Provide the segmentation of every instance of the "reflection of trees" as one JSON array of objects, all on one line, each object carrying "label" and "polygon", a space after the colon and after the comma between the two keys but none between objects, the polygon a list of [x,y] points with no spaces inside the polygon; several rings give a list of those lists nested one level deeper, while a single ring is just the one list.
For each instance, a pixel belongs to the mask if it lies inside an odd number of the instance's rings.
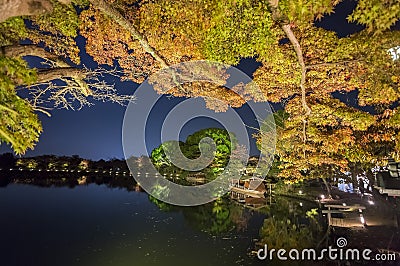
[{"label": "reflection of trees", "polygon": [[[40,172],[22,171],[10,171],[5,174],[0,173],[0,186],[5,186],[11,183],[28,184],[43,187],[67,187],[72,188],[76,186],[89,185],[89,184],[104,185],[110,188],[123,188],[129,191],[136,191],[136,181],[130,176],[112,176],[107,174],[97,173],[85,173],[85,175],[76,172],[72,173],[56,172],[50,172],[44,171]],[[84,179],[84,183],[80,183],[78,183]]]},{"label": "reflection of trees", "polygon": [[168,211],[181,211],[189,225],[197,230],[209,233],[215,235],[226,233],[234,230],[238,231],[242,231],[246,229],[251,214],[247,212],[245,208],[225,198],[220,198],[213,202],[198,206],[192,207],[180,207],[168,204],[149,196],[150,197],[150,201],[157,205],[161,210]]},{"label": "reflection of trees", "polygon": [[179,208],[174,205],[169,204],[157,199],[158,198],[152,197],[154,196],[149,195],[149,198],[150,202],[154,203],[161,211],[173,211],[178,209]]},{"label": "reflection of trees", "polygon": [[227,233],[234,230],[239,231],[244,231],[247,227],[248,222],[250,218],[250,213],[240,205],[233,202],[226,198],[220,198],[213,202],[198,206],[190,207],[180,207],[163,202],[151,196],[149,196],[150,201],[152,202],[163,211],[181,211],[189,225],[197,230],[209,233],[215,235]]},{"label": "reflection of trees", "polygon": [[226,233],[235,229],[235,224],[232,218],[240,215],[243,210],[239,205],[233,204],[226,199],[222,199],[220,198],[213,202],[204,205],[193,207],[183,209],[183,213],[185,218],[189,225],[201,231],[206,232],[212,234],[219,234]]},{"label": "reflection of trees", "polygon": [[273,248],[277,249],[282,248],[289,250],[294,248],[298,249],[315,247],[320,240],[323,228],[318,224],[317,217],[318,214],[315,209],[307,208],[306,206],[302,206],[298,203],[285,198],[277,198],[276,204],[272,205],[269,211],[270,217],[266,218],[260,232],[261,244],[267,244],[269,249]]}]

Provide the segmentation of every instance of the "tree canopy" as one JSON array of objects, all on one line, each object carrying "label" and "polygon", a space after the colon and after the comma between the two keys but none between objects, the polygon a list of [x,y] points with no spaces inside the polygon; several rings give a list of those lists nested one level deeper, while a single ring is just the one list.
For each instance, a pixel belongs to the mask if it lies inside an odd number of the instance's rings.
[{"label": "tree canopy", "polygon": [[[239,108],[248,100],[259,101],[263,99],[284,104],[285,118],[279,131],[277,153],[282,163],[282,176],[296,180],[309,176],[320,166],[344,169],[351,163],[380,163],[387,156],[400,157],[399,110],[398,106],[400,73],[399,61],[400,32],[393,28],[400,18],[400,2],[392,0],[359,0],[347,20],[364,26],[364,30],[344,37],[338,37],[337,33],[316,26],[315,22],[333,13],[340,0],[271,0],[267,1],[233,0],[218,1],[212,0],[149,0],[143,1],[119,0],[79,0],[69,1],[39,0],[46,12],[10,12],[10,18],[2,17],[0,40],[2,55],[0,106],[1,117],[0,140],[11,144],[17,153],[22,153],[36,143],[41,130],[35,111],[45,111],[41,105],[49,100],[57,106],[72,107],[66,96],[70,94],[81,104],[87,104],[87,97],[106,100],[110,88],[107,84],[89,81],[97,76],[98,71],[75,68],[80,62],[78,46],[74,38],[79,34],[86,39],[85,48],[97,63],[109,69],[116,67],[121,70],[123,77],[140,83],[152,73],[164,67],[191,60],[205,59],[236,65],[241,58],[252,57],[262,64],[254,73],[254,79],[265,97],[254,94],[254,83],[238,84],[237,88],[249,97],[243,97],[225,88],[223,82],[217,85],[197,83],[186,84],[168,91],[171,95],[204,98],[208,108],[218,111],[226,110],[221,104]],[[50,67],[43,69],[30,69],[24,61],[26,55],[39,56],[51,61]],[[33,90],[33,100],[20,99],[15,90],[22,86],[31,88],[33,83],[42,85]],[[342,100],[346,97],[355,97],[357,104],[351,105]],[[39,97],[46,90],[52,95],[45,100]],[[31,45],[20,46],[21,40],[30,39]],[[366,112],[364,106],[373,106],[374,112]],[[56,79],[63,81],[62,85],[50,81]],[[19,5],[31,0],[18,0]],[[124,99],[110,97],[119,102]],[[269,134],[261,130],[259,134]]]},{"label": "tree canopy", "polygon": [[[167,141],[163,143],[152,151],[150,158],[153,164],[162,174],[179,173],[185,173],[201,171],[211,178],[222,171],[227,165],[231,156],[231,152],[235,150],[238,146],[236,137],[232,134],[223,129],[215,128],[208,128],[196,132],[188,136],[185,142]],[[183,168],[178,167],[180,162],[176,161],[177,160],[188,159],[187,167]],[[203,142],[205,138],[210,138],[213,142]],[[202,158],[209,150],[211,153],[203,159]],[[181,153],[185,158],[176,155]],[[210,163],[207,159],[211,159]]]}]

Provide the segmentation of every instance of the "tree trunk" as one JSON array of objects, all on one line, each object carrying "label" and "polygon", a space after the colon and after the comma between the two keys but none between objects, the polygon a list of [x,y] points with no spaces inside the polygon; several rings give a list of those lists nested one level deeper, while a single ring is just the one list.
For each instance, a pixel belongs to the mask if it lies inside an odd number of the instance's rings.
[{"label": "tree trunk", "polygon": [[332,199],[331,189],[330,186],[326,180],[326,178],[321,178],[327,190],[328,194],[328,198],[331,199]]}]

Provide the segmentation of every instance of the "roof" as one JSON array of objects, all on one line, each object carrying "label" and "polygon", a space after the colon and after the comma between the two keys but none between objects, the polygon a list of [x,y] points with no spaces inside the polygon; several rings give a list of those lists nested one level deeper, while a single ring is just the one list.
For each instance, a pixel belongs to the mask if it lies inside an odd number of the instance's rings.
[{"label": "roof", "polygon": [[378,186],[387,189],[399,189],[400,191],[400,178],[396,178],[392,177],[391,176],[389,172],[380,172],[377,174],[377,178]]}]

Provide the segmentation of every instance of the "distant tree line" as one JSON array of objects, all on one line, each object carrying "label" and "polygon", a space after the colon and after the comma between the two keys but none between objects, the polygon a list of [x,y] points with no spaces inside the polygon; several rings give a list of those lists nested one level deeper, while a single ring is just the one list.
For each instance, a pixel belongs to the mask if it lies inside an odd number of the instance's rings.
[{"label": "distant tree line", "polygon": [[[104,171],[123,171],[128,172],[129,170],[127,164],[124,159],[120,159],[114,158],[107,161],[103,159],[96,161],[82,158],[77,155],[67,156],[45,155],[30,157],[17,158],[11,153],[5,153],[0,155],[0,169],[6,170],[9,169],[34,170],[48,170],[52,171],[56,170],[60,171],[65,170],[74,170],[89,171],[93,170]],[[151,163],[148,157],[144,156],[138,157],[133,156],[128,159],[133,171],[146,171],[149,167]]]}]

